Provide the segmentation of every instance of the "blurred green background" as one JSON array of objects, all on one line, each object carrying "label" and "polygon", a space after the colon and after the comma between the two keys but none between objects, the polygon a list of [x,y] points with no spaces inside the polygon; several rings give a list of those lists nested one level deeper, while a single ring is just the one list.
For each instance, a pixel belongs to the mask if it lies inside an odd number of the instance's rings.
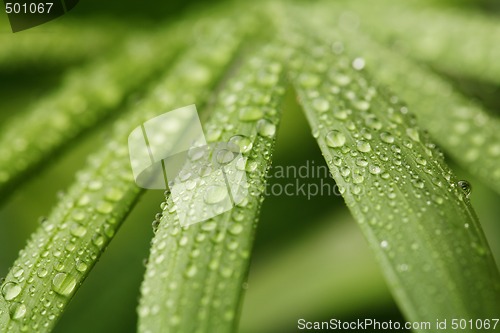
[{"label": "blurred green background", "polygon": [[[369,318],[404,321],[387,289],[372,255],[339,196],[316,196],[310,199],[300,196],[270,196],[265,200],[256,239],[240,330],[247,333],[296,332],[298,319],[316,320]],[[142,198],[73,300],[54,332],[136,332],[136,309],[139,288],[145,268],[143,262],[148,255],[149,243],[153,235],[151,224],[163,197],[160,191],[148,191]],[[49,167],[39,171],[31,180],[18,189],[0,209],[0,277],[4,276],[31,234],[36,228],[40,217],[48,215],[59,197],[74,179],[74,173],[82,167],[88,154],[101,143],[105,134],[104,126],[98,126],[65,152],[53,158]],[[212,5],[202,1],[125,1],[105,2],[94,0],[85,0],[58,21],[71,20],[91,26],[97,21],[105,20],[130,29],[148,29],[180,17],[186,12]],[[23,112],[26,108],[58,86],[66,66],[45,68],[38,63],[25,67],[17,68],[0,67],[0,123]],[[320,166],[323,160],[304,118],[298,109],[293,95],[289,95],[273,161],[274,166],[304,165],[306,160]],[[497,261],[500,262],[500,226],[498,222],[500,197],[464,171],[451,164],[459,176],[470,181],[473,186],[471,200],[481,220]],[[500,103],[500,88],[485,82],[478,82],[455,73],[440,73],[453,81],[463,93],[481,101],[492,112],[498,114]],[[500,4],[493,0],[439,0],[439,5],[453,5],[465,11],[481,11],[490,15],[500,15]],[[5,15],[0,15],[0,35],[10,34]],[[49,22],[46,26],[26,31],[20,34],[35,34],[51,27]],[[293,181],[289,179],[270,179],[271,183]],[[128,30],[121,30],[107,33],[126,34]],[[79,66],[81,60],[67,66]],[[319,179],[309,179],[311,183]]]}]

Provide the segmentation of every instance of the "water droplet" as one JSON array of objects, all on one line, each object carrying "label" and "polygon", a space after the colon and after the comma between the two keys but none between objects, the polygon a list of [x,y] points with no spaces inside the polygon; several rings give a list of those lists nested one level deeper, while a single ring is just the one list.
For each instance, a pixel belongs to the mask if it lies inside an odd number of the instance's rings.
[{"label": "water droplet", "polygon": [[347,119],[351,111],[349,110],[335,110],[333,113],[333,115],[336,119],[343,120]]},{"label": "water droplet", "polygon": [[468,181],[464,180],[459,180],[457,183],[458,187],[462,190],[466,198],[469,198],[472,188],[471,184]]},{"label": "water droplet", "polygon": [[363,58],[359,57],[358,57],[354,59],[352,63],[352,67],[356,70],[362,70],[365,66],[365,60]]},{"label": "water droplet", "polygon": [[239,147],[239,152],[244,153],[245,153],[249,152],[252,148],[253,144],[251,140],[247,137],[242,135],[235,135],[228,140],[229,144],[233,144]]},{"label": "water droplet", "polygon": [[367,142],[363,140],[359,140],[358,142],[357,140],[357,149],[362,152],[364,152],[366,153],[371,151],[371,145]]},{"label": "water droplet", "polygon": [[382,240],[384,241],[381,241],[380,246],[385,249],[388,248],[389,245],[387,241],[386,240]]},{"label": "water droplet", "polygon": [[417,142],[420,141],[418,130],[414,128],[407,128],[406,131],[407,134],[412,140]]},{"label": "water droplet", "polygon": [[351,79],[349,76],[342,74],[338,74],[333,77],[334,82],[338,84],[340,86],[346,86],[350,84],[351,83]]},{"label": "water droplet", "polygon": [[340,170],[341,175],[344,177],[346,177],[350,175],[350,169],[347,167],[342,167]]},{"label": "water droplet", "polygon": [[21,303],[15,302],[10,306],[9,311],[10,315],[13,320],[19,320],[23,318],[26,315],[27,309],[25,305]]},{"label": "water droplet", "polygon": [[226,187],[215,185],[211,186],[210,186],[204,196],[204,201],[208,204],[216,204],[222,202],[227,196],[227,191]]},{"label": "water droplet", "polygon": [[46,268],[42,267],[37,271],[37,276],[41,278],[45,277],[46,275],[47,277],[48,271]]},{"label": "water droplet", "polygon": [[11,271],[13,272],[13,276],[17,278],[20,278],[24,273],[24,269],[21,267],[17,266]]},{"label": "water droplet", "polygon": [[276,127],[273,123],[266,119],[262,119],[257,122],[257,128],[258,134],[264,137],[273,138],[276,132]]},{"label": "water droplet", "polygon": [[325,139],[326,140],[326,144],[330,147],[336,148],[341,147],[345,144],[346,140],[346,139],[345,135],[341,132],[337,130],[333,130],[329,132],[328,132]]},{"label": "water droplet", "polygon": [[329,102],[325,99],[321,98],[316,98],[312,103],[314,109],[319,112],[325,112],[329,110],[330,106]]},{"label": "water droplet", "polygon": [[412,182],[414,186],[418,188],[423,189],[425,185],[423,181],[419,179],[414,179]]},{"label": "water droplet", "polygon": [[73,236],[78,237],[84,237],[87,232],[87,230],[83,225],[76,223],[75,222],[71,228],[70,232]]},{"label": "water droplet", "polygon": [[2,294],[5,300],[10,301],[16,298],[20,293],[22,289],[21,288],[17,283],[12,282],[8,282],[3,286],[2,290]]},{"label": "water droplet", "polygon": [[64,296],[68,296],[75,290],[76,284],[76,280],[70,275],[66,273],[59,273],[53,278],[52,282],[53,290],[58,294]]},{"label": "water droplet", "polygon": [[185,275],[187,278],[191,278],[195,276],[197,273],[197,267],[194,265],[190,265],[187,269],[185,273]]},{"label": "water droplet", "polygon": [[239,115],[239,119],[242,121],[254,121],[259,119],[263,117],[264,115],[263,111],[259,108],[255,107],[246,107],[242,109],[241,108]]},{"label": "water droplet", "polygon": [[222,130],[219,128],[209,128],[205,133],[206,138],[208,142],[214,142],[218,140],[222,134]]},{"label": "water droplet", "polygon": [[382,132],[380,135],[381,140],[387,143],[392,143],[394,142],[394,138],[390,133],[386,132]]},{"label": "water droplet", "polygon": [[382,170],[380,166],[376,164],[371,164],[369,167],[369,169],[370,173],[375,174],[380,174]]},{"label": "water droplet", "polygon": [[89,182],[88,187],[90,190],[95,191],[96,191],[102,188],[102,182],[97,180],[93,180]]},{"label": "water droplet", "polygon": [[318,76],[310,74],[304,73],[302,74],[301,74],[298,80],[302,87],[306,88],[310,88],[314,87],[318,85],[320,81],[320,79]]},{"label": "water droplet", "polygon": [[240,235],[243,230],[244,229],[242,224],[235,224],[229,229],[229,233],[231,233],[233,235]]},{"label": "water droplet", "polygon": [[224,165],[229,163],[233,160],[235,155],[230,151],[226,149],[221,149],[217,154],[216,160],[220,165]]},{"label": "water droplet", "polygon": [[110,201],[115,202],[119,201],[123,196],[123,192],[116,188],[110,188],[106,193],[105,198]]},{"label": "water droplet", "polygon": [[104,201],[103,201],[99,203],[96,208],[97,212],[101,213],[102,214],[110,214],[113,210],[113,206],[111,203]]},{"label": "water droplet", "polygon": [[79,260],[76,263],[75,268],[76,266],[76,270],[83,273],[84,272],[88,269],[88,265],[84,262]]},{"label": "water droplet", "polygon": [[382,127],[383,126],[381,122],[375,117],[368,117],[366,120],[366,124],[367,126],[376,130],[380,130]]}]

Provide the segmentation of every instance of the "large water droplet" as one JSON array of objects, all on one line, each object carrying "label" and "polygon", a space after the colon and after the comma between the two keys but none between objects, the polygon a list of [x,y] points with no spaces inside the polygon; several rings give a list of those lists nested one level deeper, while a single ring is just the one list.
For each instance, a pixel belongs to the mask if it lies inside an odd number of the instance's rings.
[{"label": "large water droplet", "polygon": [[227,191],[226,187],[215,185],[211,186],[210,186],[204,196],[204,201],[208,204],[214,204],[222,202],[227,196]]},{"label": "large water droplet", "polygon": [[329,132],[328,132],[325,138],[326,144],[330,147],[336,148],[341,147],[345,144],[346,140],[346,139],[345,135],[341,132],[337,130],[333,130]]},{"label": "large water droplet", "polygon": [[365,60],[359,56],[352,61],[352,65],[353,69],[358,70],[358,71],[363,69],[365,66]]},{"label": "large water droplet", "polygon": [[2,294],[5,299],[5,300],[9,301],[14,299],[15,298],[19,295],[21,291],[21,287],[16,283],[12,282],[8,282],[3,286],[2,290]]},{"label": "large water droplet", "polygon": [[274,136],[276,132],[276,127],[273,123],[268,120],[264,119],[262,119],[257,122],[257,130],[259,135],[270,138]]},{"label": "large water droplet", "polygon": [[78,223],[74,223],[70,230],[70,232],[73,236],[78,237],[82,237],[87,233],[87,229],[82,225]]},{"label": "large water droplet", "polygon": [[21,303],[15,302],[10,306],[9,311],[10,315],[13,320],[19,320],[23,318],[26,315],[27,309],[25,305]]},{"label": "large water droplet", "polygon": [[216,159],[219,164],[224,165],[229,163],[233,160],[235,155],[230,151],[226,149],[223,149],[218,152],[217,153]]},{"label": "large water droplet", "polygon": [[246,107],[240,110],[239,117],[241,121],[254,121],[259,119],[263,117],[264,116],[263,112],[260,108],[254,107]]},{"label": "large water droplet", "polygon": [[191,278],[195,276],[197,273],[197,267],[194,265],[190,265],[187,269],[185,273],[185,275],[187,278]]},{"label": "large water droplet", "polygon": [[63,296],[69,296],[74,290],[76,286],[76,282],[75,278],[70,275],[66,273],[59,273],[53,278],[52,282],[52,286],[54,291],[58,294],[59,294]]},{"label": "large water droplet", "polygon": [[325,99],[321,98],[316,98],[312,103],[314,109],[319,112],[325,112],[329,110],[330,106],[329,102]]},{"label": "large water droplet", "polygon": [[407,135],[414,141],[420,141],[418,130],[414,128],[407,128],[406,131]]},{"label": "large water droplet", "polygon": [[371,145],[367,142],[363,140],[359,140],[357,143],[357,149],[362,152],[364,152],[366,153],[371,151]]},{"label": "large water droplet", "polygon": [[236,145],[241,153],[245,153],[249,152],[252,148],[253,144],[251,140],[247,137],[242,135],[235,135],[229,139],[229,143],[232,144]]},{"label": "large water droplet", "polygon": [[394,138],[390,133],[386,132],[382,132],[380,135],[381,140],[387,143],[392,143],[394,142]]},{"label": "large water droplet", "polygon": [[464,180],[460,180],[456,183],[463,192],[466,198],[468,198],[470,195],[472,188],[471,184],[468,181]]}]

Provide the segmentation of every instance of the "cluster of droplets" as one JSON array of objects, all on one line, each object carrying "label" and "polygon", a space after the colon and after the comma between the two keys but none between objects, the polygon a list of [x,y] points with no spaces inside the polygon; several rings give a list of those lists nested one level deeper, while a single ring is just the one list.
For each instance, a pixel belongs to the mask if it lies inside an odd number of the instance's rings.
[{"label": "cluster of droplets", "polygon": [[[299,100],[313,120],[313,135],[319,142],[339,186],[340,193],[355,200],[347,202],[353,208],[360,223],[367,222],[380,240],[380,246],[392,258],[396,258],[396,251],[406,252],[402,237],[391,246],[386,236],[396,234],[412,220],[421,220],[431,210],[444,218],[444,212],[439,207],[452,198],[468,198],[471,186],[465,181],[454,182],[450,170],[444,165],[442,152],[429,141],[427,133],[418,129],[415,117],[395,95],[386,100],[387,92],[381,93],[359,73],[365,66],[365,62],[361,57],[350,60],[342,55],[344,49],[339,41],[332,46],[334,58],[324,50],[312,52],[317,58],[303,61],[295,77]],[[436,236],[442,235],[440,231],[454,227],[441,222],[435,228]],[[397,270],[401,273],[410,271],[411,267],[405,263],[397,263]],[[383,206],[390,207],[391,214],[387,209]]]},{"label": "cluster of droplets", "polygon": [[[228,83],[220,93],[206,128],[206,136],[208,143],[222,142],[217,149],[209,149],[202,154],[195,150],[188,152],[188,165],[185,172],[191,176],[178,179],[183,185],[183,192],[170,194],[170,198],[161,206],[163,212],[154,221],[164,220],[165,228],[159,229],[154,239],[145,282],[142,287],[144,303],[139,306],[139,314],[141,318],[158,315],[160,307],[166,307],[170,313],[168,324],[174,327],[183,324],[181,309],[174,304],[184,301],[179,285],[190,290],[205,289],[198,313],[199,320],[206,320],[213,310],[223,314],[220,320],[231,323],[234,318],[234,305],[237,300],[221,298],[215,291],[241,287],[244,276],[245,265],[240,259],[248,259],[250,251],[250,242],[254,219],[250,220],[245,217],[256,212],[265,188],[265,173],[270,163],[270,152],[276,133],[279,116],[277,106],[284,93],[281,75],[282,66],[274,60],[276,49],[266,49],[248,61]],[[181,225],[179,218],[179,199],[171,198],[176,195],[191,201],[197,194],[201,192],[204,208],[219,207],[225,200],[234,199],[234,207],[222,215],[191,225]],[[167,276],[169,294],[163,303],[157,303],[153,290],[158,276]],[[241,186],[247,190],[247,196],[238,198],[224,185]],[[227,183],[220,184],[213,181],[218,169],[225,173]],[[246,177],[244,182],[231,182],[235,174],[243,172]],[[211,254],[206,265],[200,264],[199,256]],[[199,166],[204,157],[211,163],[201,163],[206,169],[201,175]],[[168,253],[176,253],[177,259],[168,261],[166,257]],[[203,284],[199,285],[199,276],[205,276]],[[196,207],[187,206],[188,213]],[[182,285],[178,279],[183,279]]]}]

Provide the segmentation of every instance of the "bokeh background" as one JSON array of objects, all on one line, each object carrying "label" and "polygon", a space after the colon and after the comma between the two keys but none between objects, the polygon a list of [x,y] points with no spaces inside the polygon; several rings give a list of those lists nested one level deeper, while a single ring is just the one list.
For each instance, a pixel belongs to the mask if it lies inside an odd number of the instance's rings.
[{"label": "bokeh background", "polygon": [[[317,320],[369,318],[404,321],[387,288],[372,254],[340,197],[323,195],[310,198],[298,196],[270,196],[265,200],[256,240],[240,328],[243,333],[282,333],[297,331],[297,319]],[[140,285],[145,269],[143,262],[148,256],[149,244],[153,234],[151,223],[163,198],[161,191],[148,191],[141,199],[111,244],[74,298],[54,332],[65,332],[136,332],[136,309]],[[0,277],[4,276],[31,234],[37,227],[41,217],[47,214],[74,179],[75,172],[83,166],[86,158],[103,140],[106,124],[113,120],[109,118],[53,159],[49,166],[36,172],[30,180],[17,189],[7,202],[0,206]],[[103,35],[110,34],[116,44],[133,30],[145,31],[221,1],[109,1],[83,0],[73,11],[55,21],[19,34],[49,34],[55,42],[63,36],[51,30],[51,24],[70,22],[83,28],[104,26]],[[0,124],[17,115],[61,84],[62,74],[69,68],[79,66],[88,59],[75,59],[57,64],[30,62],[24,66],[0,64]],[[303,165],[308,161],[320,165],[324,162],[303,116],[295,103],[294,96],[288,96],[273,162],[275,166]],[[455,165],[450,164],[459,176],[473,184],[471,200],[480,218],[496,258],[500,263],[500,197],[479,181]],[[441,72],[465,94],[479,101],[491,112],[497,115],[500,108],[500,87],[452,73]],[[493,0],[433,1],[440,6],[454,6],[464,11],[480,11],[500,18],[500,2]],[[0,13],[0,38],[13,38],[5,14]],[[111,50],[114,44],[104,46],[94,57]],[[269,182],[289,182],[293,180],[271,178]],[[308,179],[303,182],[318,182],[318,179]]]}]

